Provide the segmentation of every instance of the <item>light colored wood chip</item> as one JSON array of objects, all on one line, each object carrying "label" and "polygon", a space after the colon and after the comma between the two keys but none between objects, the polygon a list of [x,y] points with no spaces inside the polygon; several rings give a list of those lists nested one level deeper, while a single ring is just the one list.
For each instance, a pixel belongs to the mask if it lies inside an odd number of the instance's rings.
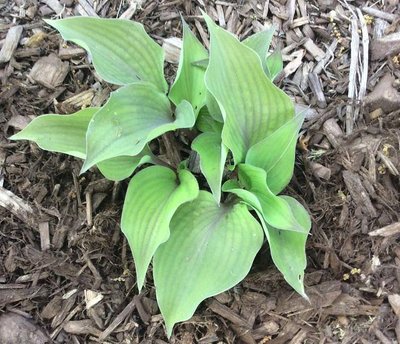
[{"label": "light colored wood chip", "polygon": [[400,232],[400,222],[396,222],[381,228],[374,230],[370,232],[369,233],[370,236],[378,236],[387,237],[399,234]]},{"label": "light colored wood chip", "polygon": [[182,47],[182,43],[183,45],[182,39],[175,37],[172,37],[165,39],[162,45],[163,50],[164,48],[165,56],[165,60],[170,63],[178,64],[179,62],[180,54]]},{"label": "light colored wood chip", "polygon": [[53,10],[56,14],[56,15],[60,15],[64,10],[64,6],[57,0],[45,0],[44,3]]},{"label": "light colored wood chip", "polygon": [[322,108],[326,108],[327,107],[327,103],[325,97],[322,87],[322,83],[319,76],[313,72],[309,73],[309,85],[316,99],[318,107]]},{"label": "light colored wood chip", "polygon": [[0,64],[3,63],[8,62],[11,58],[12,57],[15,50],[16,49],[22,34],[23,28],[22,26],[15,26],[10,28],[8,32],[3,45],[0,52]]},{"label": "light colored wood chip", "polygon": [[53,89],[56,87],[61,85],[65,78],[69,70],[69,62],[63,62],[59,57],[54,54],[49,54],[51,55],[40,58],[34,65],[29,75],[32,80],[48,88]]},{"label": "light colored wood chip", "polygon": [[313,56],[316,61],[319,61],[323,59],[325,55],[324,51],[320,48],[309,38],[308,38],[304,40],[303,45],[306,50]]},{"label": "light colored wood chip", "polygon": [[25,223],[31,227],[36,228],[37,224],[37,220],[33,211],[30,205],[25,202],[25,201],[14,194],[10,191],[0,186],[0,206],[8,210]]},{"label": "light colored wood chip", "polygon": [[50,242],[49,223],[47,222],[43,222],[39,223],[39,229],[41,246],[41,250],[44,251],[50,249]]},{"label": "light colored wood chip", "polygon": [[84,56],[86,53],[86,51],[82,48],[79,47],[67,46],[64,42],[60,44],[58,56],[62,59],[66,60]]},{"label": "light colored wood chip", "polygon": [[399,16],[395,14],[388,13],[371,7],[363,7],[362,10],[363,12],[372,16],[386,20],[390,22],[392,22],[396,20]]}]

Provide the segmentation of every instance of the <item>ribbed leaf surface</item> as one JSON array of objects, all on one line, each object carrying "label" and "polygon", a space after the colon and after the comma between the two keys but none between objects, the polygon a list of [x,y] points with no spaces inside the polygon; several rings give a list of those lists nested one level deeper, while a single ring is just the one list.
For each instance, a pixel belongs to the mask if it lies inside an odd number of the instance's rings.
[{"label": "ribbed leaf surface", "polygon": [[299,202],[293,198],[288,196],[281,196],[289,205],[298,222],[303,227],[303,232],[286,231],[277,229],[270,226],[266,225],[267,230],[266,233],[270,248],[271,256],[275,265],[283,275],[286,281],[301,295],[306,298],[303,281],[304,279],[304,273],[307,263],[305,248],[306,242],[311,226],[310,218],[307,212]]},{"label": "ribbed leaf surface", "polygon": [[219,103],[225,122],[222,136],[224,144],[232,151],[236,165],[244,161],[246,154],[250,147],[262,140],[294,116],[294,107],[288,96],[274,85],[265,75],[258,55],[230,33],[216,26],[209,17],[205,16],[211,37],[210,56],[209,65],[206,72],[206,85],[208,89]]},{"label": "ribbed leaf surface", "polygon": [[84,159],[86,155],[85,142],[86,131],[89,123],[94,114],[100,109],[98,108],[87,108],[70,115],[58,115],[52,114],[39,116],[31,122],[21,131],[9,138],[13,140],[29,140],[35,142],[40,148],[49,151],[68,154],[79,158]]},{"label": "ribbed leaf surface", "polygon": [[148,163],[154,163],[152,159],[153,155],[150,149],[146,145],[142,152],[135,156],[121,156],[102,161],[97,164],[97,166],[104,177],[110,180],[116,181],[120,181],[127,178],[132,175],[136,168],[143,164]]},{"label": "ribbed leaf surface", "polygon": [[170,336],[175,323],[190,318],[199,304],[205,299],[231,288],[243,279],[249,271],[256,254],[261,247],[263,240],[263,235],[261,226],[249,212],[245,204],[223,205],[218,206],[211,194],[201,190],[197,199],[181,206],[177,211],[170,224],[171,232],[170,239],[158,249],[154,257],[153,270],[158,302],[162,314],[165,320],[168,335]]},{"label": "ribbed leaf surface", "polygon": [[200,168],[208,183],[216,201],[219,204],[221,196],[221,185],[227,153],[228,153],[227,148],[223,145],[220,132],[205,132],[196,137],[192,144],[192,149],[198,153],[200,157]]},{"label": "ribbed leaf surface", "polygon": [[168,97],[148,83],[139,82],[122,87],[113,92],[105,105],[95,115],[89,125],[86,138],[87,146],[87,157],[82,172],[101,161],[123,155],[134,156],[141,152],[148,142],[158,136],[168,131],[180,128],[188,128],[194,125],[195,119],[192,107],[188,102],[184,101],[176,108],[176,118],[173,118]]},{"label": "ribbed leaf surface", "polygon": [[169,227],[171,219],[178,207],[184,203],[196,198],[198,194],[198,185],[196,179],[189,171],[183,170],[179,172],[179,179],[173,171],[165,167],[159,166],[153,166],[145,169],[136,174],[130,181],[124,203],[121,222],[121,227],[123,232],[128,240],[134,259],[136,271],[138,287],[140,291],[144,283],[146,272],[153,256],[159,246],[169,238],[170,232]]},{"label": "ribbed leaf surface", "polygon": [[106,19],[87,17],[73,17],[60,20],[46,20],[47,23],[57,29],[65,40],[71,41],[81,46],[89,52],[92,58],[94,66],[98,74],[105,80],[113,84],[124,85],[139,81],[147,81],[153,84],[162,92],[166,92],[167,88],[167,84],[164,78],[164,54],[163,49],[148,36],[143,27],[143,25],[130,20],[112,19]]},{"label": "ribbed leaf surface", "polygon": [[258,143],[250,148],[246,156],[246,163],[266,170],[266,181],[269,188],[274,194],[280,193],[289,183],[293,173],[295,158],[295,152],[298,134],[304,119],[304,114],[299,114],[274,132]]}]

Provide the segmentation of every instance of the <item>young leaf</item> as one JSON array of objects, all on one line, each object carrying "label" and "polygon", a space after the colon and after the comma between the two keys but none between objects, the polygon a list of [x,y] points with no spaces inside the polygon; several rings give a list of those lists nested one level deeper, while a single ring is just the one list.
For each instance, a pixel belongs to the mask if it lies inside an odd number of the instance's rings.
[{"label": "young leaf", "polygon": [[105,178],[115,181],[119,181],[128,178],[134,172],[136,168],[143,164],[148,163],[154,163],[153,159],[153,155],[150,149],[146,145],[142,152],[135,156],[120,156],[99,162],[97,166]]},{"label": "young leaf", "polygon": [[305,294],[303,281],[304,279],[304,273],[307,263],[305,248],[306,242],[311,225],[310,217],[302,205],[296,200],[288,196],[282,196],[292,209],[292,211],[298,222],[303,227],[303,232],[283,231],[266,225],[266,235],[269,243],[271,255],[274,263],[283,275],[288,284],[307,300],[307,295]]},{"label": "young leaf", "polygon": [[293,173],[295,157],[295,150],[299,131],[304,120],[304,114],[299,114],[261,141],[250,148],[246,156],[246,163],[266,170],[266,182],[271,191],[275,194],[280,193],[289,183]]},{"label": "young leaf", "polygon": [[168,337],[172,334],[172,330],[175,323],[189,319],[193,314],[197,307],[204,299],[220,293],[232,287],[242,280],[249,271],[256,254],[262,246],[263,236],[261,226],[249,212],[244,204],[222,205],[218,206],[210,193],[201,190],[198,198],[191,202],[185,204],[178,209],[170,224],[171,232],[170,239],[159,247],[154,257],[153,266],[153,271],[158,303],[166,324]]},{"label": "young leaf", "polygon": [[52,114],[39,116],[31,122],[21,131],[9,138],[13,140],[29,140],[34,142],[41,148],[48,151],[68,154],[83,159],[85,158],[85,137],[87,128],[90,121],[93,116],[100,108],[87,108],[70,115],[58,115]]},{"label": "young leaf", "polygon": [[113,92],[105,105],[95,115],[89,125],[86,137],[87,147],[87,158],[82,168],[82,172],[101,161],[123,155],[134,156],[141,152],[145,145],[154,138],[168,131],[180,128],[188,128],[194,125],[195,119],[192,107],[187,101],[183,101],[176,109],[176,119],[172,117],[169,100],[166,96],[149,83],[139,82],[122,87]]},{"label": "young leaf", "polygon": [[192,144],[192,149],[198,153],[200,157],[200,168],[208,183],[215,199],[218,204],[220,203],[221,193],[221,185],[224,169],[224,167],[228,151],[221,141],[221,134],[213,132],[205,132],[196,137]]},{"label": "young leaf", "polygon": [[278,88],[265,76],[260,59],[257,54],[228,32],[216,26],[208,16],[204,15],[209,29],[211,38],[210,61],[206,73],[206,87],[216,99],[221,109],[225,123],[222,134],[223,143],[232,151],[235,163],[244,162],[246,154],[250,147],[262,140],[294,116],[294,107],[288,96]]},{"label": "young leaf", "polygon": [[130,181],[126,195],[122,213],[121,224],[121,228],[127,239],[132,252],[135,264],[139,292],[144,284],[146,272],[153,256],[160,244],[168,240],[170,233],[169,227],[171,219],[179,206],[196,198],[198,194],[198,185],[194,176],[188,170],[181,170],[179,173],[179,180],[173,171],[165,167],[159,166],[153,166],[145,169],[136,174]]},{"label": "young leaf", "polygon": [[143,25],[130,20],[112,19],[104,19],[88,17],[72,17],[67,19],[57,20],[44,20],[50,25],[59,31],[64,39],[71,41],[81,46],[89,52],[92,58],[94,66],[97,72],[105,81],[119,85],[124,85],[139,81],[147,81],[155,85],[158,90],[165,93],[168,87],[164,77],[164,54],[163,50],[157,43],[153,41],[145,31]]},{"label": "young leaf", "polygon": [[246,190],[232,188],[232,184],[224,185],[223,191],[228,191],[235,194],[242,199],[245,203],[249,205],[259,212],[263,217],[266,223],[273,227],[285,230],[296,231],[302,232],[303,230],[301,226],[297,221],[290,207],[282,197],[274,195],[269,189],[266,183],[266,174],[264,170],[247,164],[239,164],[239,180]]},{"label": "young leaf", "polygon": [[169,97],[176,106],[183,100],[186,100],[192,104],[196,116],[205,103],[206,90],[204,80],[205,70],[204,70],[191,64],[197,60],[205,59],[209,56],[206,50],[192,32],[183,19],[183,44],[181,52],[179,65],[177,73],[176,79],[170,90]]},{"label": "young leaf", "polygon": [[267,58],[266,63],[266,67],[265,72],[266,70],[266,75],[273,81],[278,74],[283,70],[283,65],[282,54],[277,50],[276,50]]},{"label": "young leaf", "polygon": [[266,58],[275,30],[274,26],[269,29],[253,34],[241,42],[250,48],[257,53],[261,60],[262,66],[264,71],[266,71]]}]

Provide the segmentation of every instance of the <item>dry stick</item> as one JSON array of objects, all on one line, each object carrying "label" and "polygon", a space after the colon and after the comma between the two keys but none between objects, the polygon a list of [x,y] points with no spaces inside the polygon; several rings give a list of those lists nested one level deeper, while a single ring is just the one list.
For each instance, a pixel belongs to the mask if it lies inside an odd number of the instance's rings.
[{"label": "dry stick", "polygon": [[356,9],[361,26],[362,36],[363,58],[362,62],[361,77],[358,99],[361,103],[366,94],[368,74],[369,52],[369,39],[367,26],[364,18],[359,8]]},{"label": "dry stick", "polygon": [[100,340],[98,341],[102,341],[108,337],[119,325],[122,322],[132,313],[136,306],[136,301],[134,298],[123,310],[101,334],[98,339]]},{"label": "dry stick", "polygon": [[363,7],[362,10],[365,13],[372,16],[386,20],[390,22],[392,22],[399,16],[397,16],[394,14],[387,13],[371,7]]},{"label": "dry stick", "polygon": [[353,113],[354,107],[354,101],[356,94],[356,74],[358,65],[359,47],[359,40],[357,18],[353,16],[351,23],[352,28],[351,49],[351,59],[349,75],[349,81],[348,96],[349,102],[346,108],[346,135],[350,135],[352,133],[354,125]]}]

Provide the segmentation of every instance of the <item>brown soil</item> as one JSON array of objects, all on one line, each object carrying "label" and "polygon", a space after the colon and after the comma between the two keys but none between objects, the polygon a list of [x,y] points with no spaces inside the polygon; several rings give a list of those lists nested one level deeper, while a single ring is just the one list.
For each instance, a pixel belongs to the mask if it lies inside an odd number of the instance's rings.
[{"label": "brown soil", "polygon": [[[308,206],[314,224],[307,248],[308,263],[306,282],[310,304],[295,294],[272,265],[266,247],[259,255],[249,276],[238,286],[203,303],[191,320],[177,325],[170,343],[400,343],[400,229],[399,218],[400,122],[399,117],[400,39],[393,41],[389,50],[380,36],[399,34],[399,0],[389,0],[381,7],[364,8],[361,16],[356,9],[371,5],[365,1],[305,0],[237,1],[134,1],[130,2],[78,0],[14,1],[0,0],[0,47],[7,45],[5,39],[11,28],[20,25],[22,32],[16,39],[17,49],[0,64],[0,194],[13,198],[20,208],[0,206],[0,343],[168,343],[156,301],[150,272],[143,294],[137,295],[132,257],[118,225],[127,182],[113,184],[105,180],[94,170],[79,176],[81,161],[59,154],[50,154],[27,142],[11,142],[6,138],[22,128],[35,116],[45,113],[69,113],[83,104],[70,99],[77,94],[84,105],[102,104],[112,89],[95,75],[86,56],[63,42],[40,18],[54,17],[61,8],[63,16],[88,13],[106,17],[126,16],[143,23],[150,34],[162,44],[164,38],[181,36],[180,12],[198,35],[207,44],[206,30],[198,8],[204,9],[222,25],[242,38],[260,29],[264,23],[274,23],[279,29],[272,46],[281,49],[285,60],[285,69],[278,84],[299,103],[310,106],[299,144],[295,175],[287,191]],[[363,68],[363,45],[368,40],[371,46],[373,59]],[[32,68],[39,59],[53,53],[50,64],[32,73]],[[177,64],[168,64],[167,72],[172,76]],[[88,201],[92,203],[92,211],[86,211]]]}]

